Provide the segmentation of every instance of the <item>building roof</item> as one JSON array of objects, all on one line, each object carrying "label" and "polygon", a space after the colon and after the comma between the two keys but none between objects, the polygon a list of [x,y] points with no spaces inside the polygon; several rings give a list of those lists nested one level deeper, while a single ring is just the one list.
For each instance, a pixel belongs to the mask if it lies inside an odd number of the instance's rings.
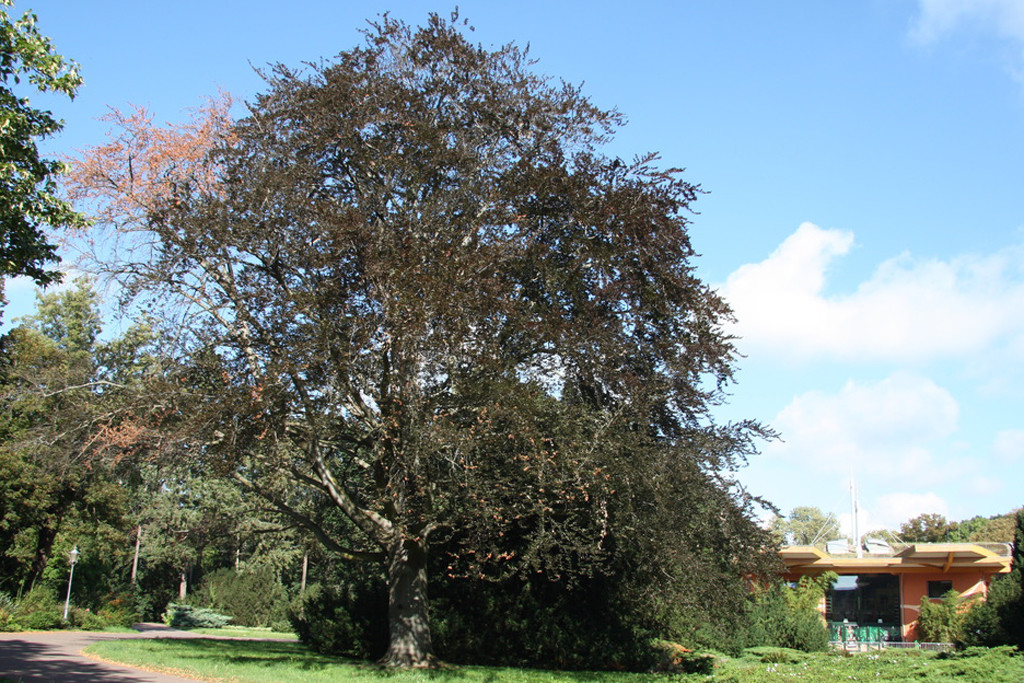
[{"label": "building roof", "polygon": [[1010,571],[1011,556],[1009,544],[940,543],[936,544],[921,543],[904,546],[886,553],[871,553],[859,558],[852,553],[831,554],[815,546],[788,546],[781,549],[779,554],[790,574],[814,574],[831,571],[841,574],[955,573],[980,570],[986,573],[1004,573]]}]

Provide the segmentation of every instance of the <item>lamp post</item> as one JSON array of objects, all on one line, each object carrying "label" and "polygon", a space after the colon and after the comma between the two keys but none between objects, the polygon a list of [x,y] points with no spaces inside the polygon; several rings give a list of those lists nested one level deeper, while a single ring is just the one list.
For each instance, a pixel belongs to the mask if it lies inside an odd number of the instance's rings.
[{"label": "lamp post", "polygon": [[76,545],[70,553],[69,555],[70,569],[67,593],[64,609],[63,619],[66,623],[68,619],[70,599],[74,568],[80,554]]}]

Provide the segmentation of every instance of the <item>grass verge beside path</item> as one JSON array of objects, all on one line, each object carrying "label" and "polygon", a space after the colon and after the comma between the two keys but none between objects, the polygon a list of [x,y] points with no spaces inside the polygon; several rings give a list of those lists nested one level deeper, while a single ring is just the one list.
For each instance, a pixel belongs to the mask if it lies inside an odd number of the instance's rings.
[{"label": "grass verge beside path", "polygon": [[974,649],[946,656],[918,651],[887,651],[846,656],[840,653],[807,654],[791,651],[752,651],[739,658],[720,658],[714,676],[641,674],[609,672],[568,672],[468,666],[436,671],[391,672],[381,670],[370,664],[312,654],[298,643],[215,640],[154,640],[101,641],[90,646],[86,652],[104,659],[150,669],[174,671],[212,681],[229,681],[236,683],[362,683],[386,679],[391,683],[431,680],[436,683],[662,683],[669,681],[718,681],[724,683],[776,683],[793,680],[832,683],[854,681],[980,683],[1018,683],[1024,680],[1024,655],[1010,648]]},{"label": "grass verge beside path", "polygon": [[218,628],[199,628],[187,629],[191,632],[203,635],[232,637],[241,638],[269,638],[279,640],[297,640],[297,636],[294,633],[273,631],[269,629],[232,626],[225,626]]},{"label": "grass verge beside path", "polygon": [[236,683],[360,683],[386,680],[390,683],[420,682],[427,680],[443,683],[617,683],[621,681],[632,683],[665,683],[667,677],[654,674],[625,674],[609,672],[564,672],[485,667],[454,667],[449,670],[386,672],[371,664],[313,654],[297,643],[256,641],[147,639],[99,642],[87,647],[86,653],[106,660],[149,669],[171,671],[199,677],[209,681],[229,681]]}]

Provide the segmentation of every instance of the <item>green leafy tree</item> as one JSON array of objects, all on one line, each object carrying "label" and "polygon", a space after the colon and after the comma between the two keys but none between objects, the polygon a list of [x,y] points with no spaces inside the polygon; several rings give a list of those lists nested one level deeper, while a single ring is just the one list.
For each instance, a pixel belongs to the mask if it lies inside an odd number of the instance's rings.
[{"label": "green leafy tree", "polygon": [[55,53],[50,40],[39,32],[34,14],[27,12],[19,19],[12,19],[5,8],[11,7],[13,0],[0,0],[0,287],[4,277],[21,275],[30,277],[41,286],[59,279],[59,274],[46,266],[58,261],[55,247],[45,236],[45,229],[82,226],[84,221],[71,205],[56,196],[56,177],[64,171],[61,162],[41,158],[37,146],[38,141],[61,130],[63,124],[49,112],[33,108],[27,99],[17,94],[16,88],[24,78],[40,92],[58,92],[73,98],[82,81],[76,65]]},{"label": "green leafy tree", "polygon": [[297,553],[271,511],[259,510],[250,499],[253,495],[221,477],[203,475],[185,467],[166,466],[149,471],[136,520],[141,531],[140,574],[173,575],[177,580],[177,600],[184,600],[207,573],[225,569],[269,576],[279,582],[283,568],[296,565]]},{"label": "green leafy tree", "polygon": [[811,545],[820,544],[840,536],[838,521],[831,513],[827,515],[816,507],[803,506],[794,508],[787,517],[774,517],[770,528],[780,537],[782,543],[798,545]]},{"label": "green leafy tree", "polygon": [[[425,666],[433,660],[426,588],[430,551],[447,548],[445,573],[490,576],[542,573],[553,580],[612,571],[614,551],[630,537],[671,522],[672,498],[656,482],[702,478],[726,507],[705,520],[711,547],[691,549],[696,556],[719,552],[714,539],[742,535],[721,560],[740,584],[742,559],[762,551],[743,497],[722,474],[739,464],[765,430],[753,422],[715,425],[710,412],[731,380],[735,349],[721,326],[731,316],[727,304],[694,275],[687,212],[701,190],[648,154],[630,162],[600,154],[622,117],[594,106],[573,86],[538,77],[524,52],[512,45],[492,50],[468,43],[456,23],[434,16],[419,30],[385,17],[367,29],[366,44],[301,72],[277,65],[245,118],[233,123],[216,104],[186,126],[155,130],[143,113],[116,117],[117,135],[78,164],[74,191],[97,207],[97,220],[118,250],[93,262],[179,325],[180,356],[191,364],[182,381],[195,401],[186,435],[190,456],[235,477],[347,559],[381,561],[388,585],[390,642],[384,661],[395,666]],[[314,496],[328,501],[347,521],[328,527],[308,511]],[[639,492],[661,490],[654,506]]]},{"label": "green leafy tree", "polygon": [[228,562],[236,520],[233,515],[241,513],[237,492],[215,479],[208,480],[186,474],[182,476],[167,476],[159,479],[159,491],[154,491],[143,513],[142,552],[144,566],[163,564],[170,566],[179,579],[178,596],[182,601],[187,597],[192,577],[202,568],[204,557],[207,553],[220,551],[220,561],[213,564],[222,566]]},{"label": "green leafy tree", "polygon": [[948,541],[953,526],[942,515],[933,513],[925,513],[911,519],[901,525],[899,532],[900,539],[908,543],[936,543]]},{"label": "green leafy tree", "polygon": [[979,516],[951,525],[949,537],[950,542],[981,542],[1012,543],[1014,538],[1015,512],[1005,514],[988,517]]},{"label": "green leafy tree", "polygon": [[[5,339],[7,353],[0,393],[0,507],[0,562],[4,563],[3,581],[24,585],[42,578],[53,558],[59,573],[66,571],[64,553],[76,542],[83,553],[81,572],[86,575],[90,561],[122,557],[124,512],[127,500],[123,481],[132,455],[159,442],[157,434],[145,425],[147,416],[159,411],[151,394],[143,398],[138,386],[150,363],[146,360],[149,335],[139,327],[110,343],[98,342],[100,327],[97,296],[85,280],[71,290],[39,295],[36,315],[25,318]],[[66,537],[73,529],[77,532],[74,541]],[[89,547],[83,536],[87,536],[97,547]]]}]

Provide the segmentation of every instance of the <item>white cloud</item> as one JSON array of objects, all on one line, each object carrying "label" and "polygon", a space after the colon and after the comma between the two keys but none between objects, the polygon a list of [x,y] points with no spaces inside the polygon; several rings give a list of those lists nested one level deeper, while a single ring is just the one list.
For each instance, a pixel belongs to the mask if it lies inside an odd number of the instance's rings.
[{"label": "white cloud", "polygon": [[980,44],[987,46],[992,45],[991,35],[1007,40],[1012,52],[1008,59],[1007,69],[1017,81],[1024,82],[1024,3],[1019,0],[918,0],[920,13],[912,25],[909,33],[911,40],[922,45],[932,44],[955,34],[961,34],[969,30],[978,36]]},{"label": "white cloud", "polygon": [[[883,526],[870,511],[862,507],[859,507],[857,516],[858,526],[858,534],[862,536]],[[841,533],[847,537],[853,537],[852,522],[853,517],[852,512],[839,513],[837,517]]]},{"label": "white cloud", "polygon": [[854,292],[843,295],[825,295],[827,272],[832,260],[847,254],[854,243],[852,233],[804,223],[763,262],[744,265],[730,275],[720,292],[733,307],[738,321],[734,330],[744,351],[766,350],[795,360],[823,356],[851,360],[882,360],[916,362],[977,352],[994,344],[1015,345],[1024,337],[1024,319],[1018,313],[1024,309],[1024,278],[1021,271],[1024,258],[1019,246],[985,257],[966,256],[944,261],[903,256],[885,261]]},{"label": "white cloud", "polygon": [[940,39],[966,25],[974,25],[1013,39],[1024,41],[1024,4],[1019,0],[918,0],[920,14],[911,30],[911,37],[920,43],[929,43]]},{"label": "white cloud", "polygon": [[836,395],[814,390],[798,396],[770,422],[781,432],[783,441],[769,444],[765,452],[805,471],[809,469],[837,477],[853,473],[866,479],[910,477],[925,485],[937,477],[949,476],[935,466],[934,445],[952,435],[957,429],[959,407],[950,393],[927,378],[907,373],[897,373],[879,382],[867,384],[850,381]]},{"label": "white cloud", "polygon": [[894,492],[877,497],[874,507],[874,518],[878,520],[878,526],[894,530],[898,530],[901,524],[922,514],[940,514],[948,517],[949,511],[947,502],[940,496],[932,492],[920,493]]}]

